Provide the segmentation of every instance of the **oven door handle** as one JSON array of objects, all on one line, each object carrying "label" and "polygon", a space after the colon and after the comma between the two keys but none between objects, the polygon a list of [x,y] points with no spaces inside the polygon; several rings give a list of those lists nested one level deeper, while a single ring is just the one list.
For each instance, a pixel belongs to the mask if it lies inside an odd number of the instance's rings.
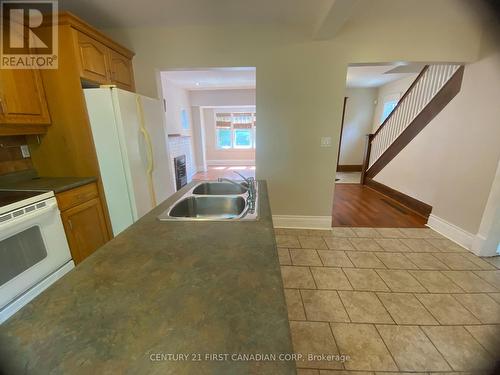
[{"label": "oven door handle", "polygon": [[[46,201],[46,206],[42,208],[35,209],[33,212],[25,213],[18,217],[16,217],[0,225],[1,231],[6,231],[11,228],[18,225],[22,222],[30,220],[38,216],[43,215],[55,210],[57,211],[58,209],[57,203],[54,198],[54,201]],[[33,204],[35,205],[39,203]],[[15,212],[18,210],[14,211]]]}]

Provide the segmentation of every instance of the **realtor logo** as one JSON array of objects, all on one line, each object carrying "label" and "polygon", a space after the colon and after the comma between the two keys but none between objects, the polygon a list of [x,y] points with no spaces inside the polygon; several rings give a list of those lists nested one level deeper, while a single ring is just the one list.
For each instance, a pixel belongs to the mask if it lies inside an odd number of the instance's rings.
[{"label": "realtor logo", "polygon": [[58,58],[57,1],[50,0],[28,1],[1,0],[1,38],[1,44],[0,69],[57,69]]}]

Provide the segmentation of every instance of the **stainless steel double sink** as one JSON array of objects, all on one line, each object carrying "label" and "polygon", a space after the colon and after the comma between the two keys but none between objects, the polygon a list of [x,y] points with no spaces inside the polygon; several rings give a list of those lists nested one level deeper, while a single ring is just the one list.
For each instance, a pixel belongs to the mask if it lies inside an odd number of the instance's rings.
[{"label": "stainless steel double sink", "polygon": [[255,204],[251,204],[247,185],[245,182],[239,183],[222,182],[214,181],[207,181],[199,183],[193,187],[168,208],[165,212],[157,218],[162,221],[228,221],[257,220],[258,216],[258,182],[255,182]]}]

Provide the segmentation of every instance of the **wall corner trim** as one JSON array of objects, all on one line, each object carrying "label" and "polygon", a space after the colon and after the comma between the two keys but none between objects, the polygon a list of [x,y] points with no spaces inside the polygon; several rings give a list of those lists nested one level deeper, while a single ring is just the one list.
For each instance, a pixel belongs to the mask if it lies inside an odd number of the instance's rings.
[{"label": "wall corner trim", "polygon": [[272,215],[273,222],[274,228],[284,228],[307,229],[331,229],[332,220],[332,216],[311,216],[289,215]]},{"label": "wall corner trim", "polygon": [[472,252],[472,246],[476,237],[475,235],[462,229],[455,225],[447,221],[432,214],[430,214],[428,221],[427,226],[459,245]]}]

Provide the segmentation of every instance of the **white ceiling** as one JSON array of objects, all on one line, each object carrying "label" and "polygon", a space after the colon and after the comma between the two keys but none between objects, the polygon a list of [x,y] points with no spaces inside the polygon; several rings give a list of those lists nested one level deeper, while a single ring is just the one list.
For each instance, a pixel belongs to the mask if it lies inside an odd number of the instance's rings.
[{"label": "white ceiling", "polygon": [[101,28],[152,26],[220,25],[235,24],[288,26],[312,32],[337,0],[144,0],[140,1],[134,0],[59,0],[60,9],[70,11],[95,26]]},{"label": "white ceiling", "polygon": [[188,90],[202,90],[225,89],[251,89],[255,88],[256,82],[256,73],[255,68],[249,67],[242,67],[238,68],[219,68],[204,70],[178,71],[167,71],[161,72],[162,78],[171,82],[178,86]]},{"label": "white ceiling", "polygon": [[385,65],[373,65],[351,66],[348,67],[347,74],[346,86],[350,88],[363,87],[379,87],[390,82],[403,78],[414,76],[419,73],[423,66],[423,64],[387,64]]}]

